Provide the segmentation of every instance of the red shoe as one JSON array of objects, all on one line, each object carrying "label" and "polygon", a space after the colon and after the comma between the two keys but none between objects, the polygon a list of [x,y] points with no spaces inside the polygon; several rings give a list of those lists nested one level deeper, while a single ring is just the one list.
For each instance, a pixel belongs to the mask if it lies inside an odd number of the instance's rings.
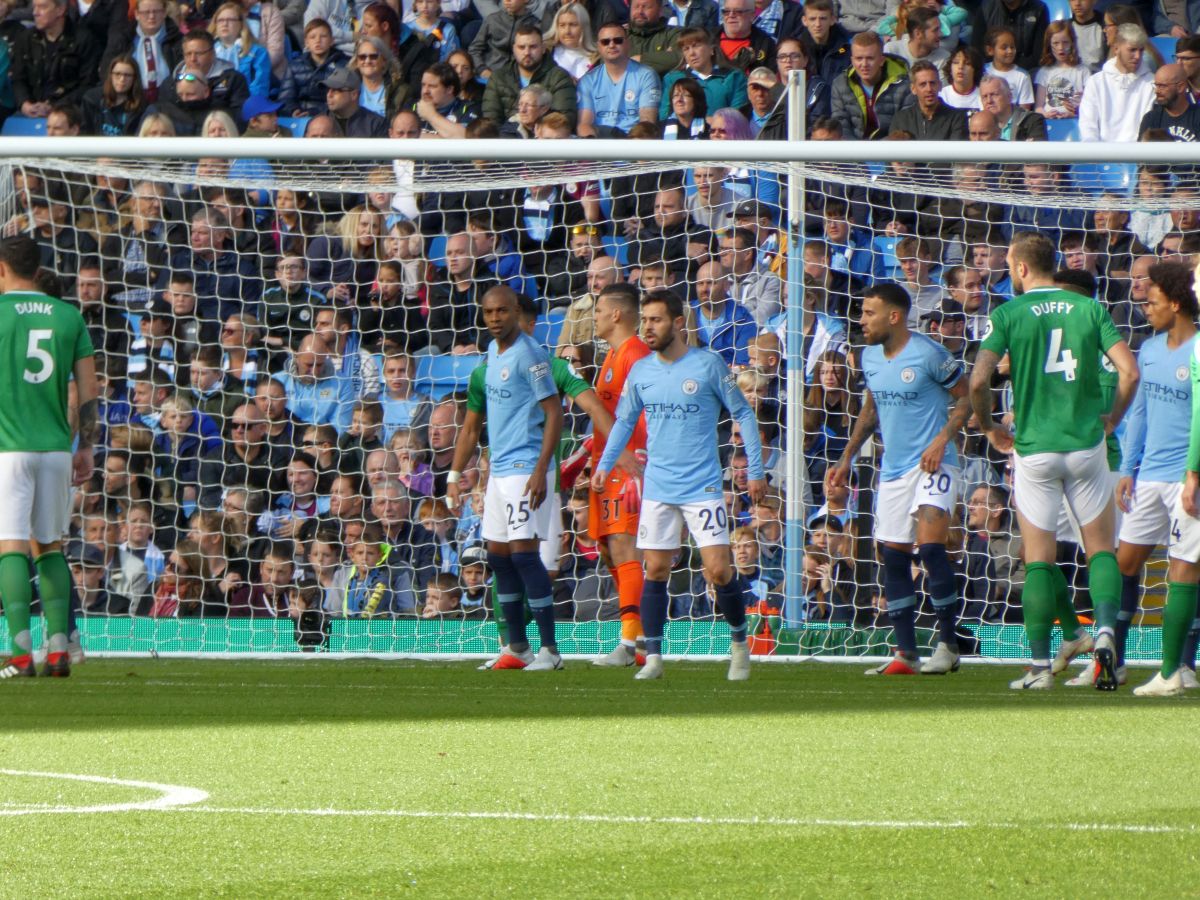
[{"label": "red shoe", "polygon": [[36,668],[31,655],[25,654],[11,657],[5,665],[0,668],[0,679],[28,677],[35,677],[37,673]]},{"label": "red shoe", "polygon": [[66,652],[48,654],[46,663],[41,674],[45,677],[51,677],[64,678],[70,676],[70,667],[69,654]]},{"label": "red shoe", "polygon": [[635,652],[635,665],[640,667],[645,666],[647,661],[646,656],[643,652]]},{"label": "red shoe", "polygon": [[914,675],[918,674],[917,666],[920,659],[906,657],[898,651],[891,660],[877,667],[868,670],[864,673],[869,676],[886,675]]},{"label": "red shoe", "polygon": [[529,663],[533,661],[534,656],[531,650],[527,650],[517,653],[508,648],[505,648],[492,668],[495,670],[517,670],[524,669]]}]

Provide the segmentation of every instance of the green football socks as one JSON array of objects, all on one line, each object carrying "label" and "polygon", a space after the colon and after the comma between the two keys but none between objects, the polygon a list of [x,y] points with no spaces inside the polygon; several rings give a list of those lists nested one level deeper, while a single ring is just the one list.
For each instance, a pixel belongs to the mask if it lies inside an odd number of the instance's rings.
[{"label": "green football socks", "polygon": [[1122,579],[1114,553],[1106,552],[1095,553],[1088,561],[1089,592],[1094,606],[1096,623],[1099,628],[1114,631],[1120,609]]},{"label": "green football socks", "polygon": [[32,595],[29,568],[29,557],[25,554],[13,552],[0,556],[0,593],[11,640],[13,656],[24,656],[32,653],[32,640],[30,630]]},{"label": "green football socks", "polygon": [[1053,580],[1055,603],[1058,619],[1062,628],[1063,640],[1071,640],[1075,639],[1080,628],[1080,623],[1072,599],[1070,589],[1060,566],[1054,565],[1051,568],[1051,576]]},{"label": "green football socks", "polygon": [[1197,611],[1198,585],[1194,583],[1169,582],[1166,603],[1163,614],[1162,651],[1163,659],[1161,673],[1164,678],[1168,678],[1178,670],[1189,629]]},{"label": "green football socks", "polygon": [[1025,585],[1022,594],[1022,612],[1034,667],[1045,667],[1049,665],[1051,631],[1056,609],[1055,581],[1053,571],[1057,568],[1053,563],[1035,562],[1027,564]]},{"label": "green football socks", "polygon": [[48,640],[48,653],[66,652],[68,643],[71,574],[62,551],[52,551],[43,554],[36,559],[35,566],[38,574],[39,592],[46,621]]}]

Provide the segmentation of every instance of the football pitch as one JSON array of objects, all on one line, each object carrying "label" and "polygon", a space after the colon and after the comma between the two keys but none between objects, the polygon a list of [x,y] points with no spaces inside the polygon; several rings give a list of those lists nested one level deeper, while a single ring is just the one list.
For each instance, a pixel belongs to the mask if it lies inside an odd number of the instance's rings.
[{"label": "football pitch", "polygon": [[[600,670],[576,661],[561,673],[476,672],[473,663],[159,660],[91,660],[68,680],[0,682],[0,896],[451,896],[1072,896],[1084,895],[1195,896],[1200,884],[1200,696],[1153,701],[1056,685],[1052,692],[1021,695],[1006,688],[1018,669],[976,665],[947,678],[865,679],[860,665],[757,665],[748,684],[728,684],[723,663],[675,663],[660,683],[633,683],[631,670]],[[1150,670],[1131,670],[1133,684],[1149,678]]]}]

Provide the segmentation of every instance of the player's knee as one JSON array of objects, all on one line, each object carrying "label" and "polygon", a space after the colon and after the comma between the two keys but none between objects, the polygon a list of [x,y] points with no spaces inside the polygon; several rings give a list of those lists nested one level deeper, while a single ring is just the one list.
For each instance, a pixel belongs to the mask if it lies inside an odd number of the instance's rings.
[{"label": "player's knee", "polygon": [[727,562],[719,562],[717,563],[704,563],[703,568],[704,575],[707,581],[717,587],[721,587],[729,583],[733,576],[733,567]]}]

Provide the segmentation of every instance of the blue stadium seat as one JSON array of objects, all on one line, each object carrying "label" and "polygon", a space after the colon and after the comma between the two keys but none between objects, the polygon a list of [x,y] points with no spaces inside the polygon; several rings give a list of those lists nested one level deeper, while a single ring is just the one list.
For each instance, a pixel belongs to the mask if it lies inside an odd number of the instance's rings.
[{"label": "blue stadium seat", "polygon": [[280,125],[289,128],[295,137],[303,137],[307,125],[310,120],[309,117],[279,117],[278,121]]},{"label": "blue stadium seat", "polygon": [[1108,193],[1131,194],[1137,182],[1137,165],[1132,163],[1081,163],[1073,165],[1071,172],[1076,187],[1093,194]]},{"label": "blue stadium seat", "polygon": [[13,115],[6,119],[0,132],[4,136],[44,136],[46,131],[46,120],[42,118],[31,118],[20,115]]},{"label": "blue stadium seat", "polygon": [[427,256],[428,262],[436,268],[443,268],[445,265],[445,255],[446,237],[442,234],[431,238]]},{"label": "blue stadium seat", "polygon": [[1068,0],[1042,0],[1048,11],[1050,20],[1055,21],[1071,19],[1072,15]]},{"label": "blue stadium seat", "polygon": [[1051,141],[1080,141],[1078,119],[1074,118],[1066,119],[1046,119],[1047,138]]},{"label": "blue stadium seat", "polygon": [[421,356],[416,358],[416,375],[414,381],[414,386],[417,392],[425,394],[438,401],[449,394],[466,390],[471,372],[487,358],[482,354],[464,354],[460,355],[442,354]]},{"label": "blue stadium seat", "polygon": [[537,320],[534,330],[534,337],[542,345],[552,350],[556,347],[566,317],[566,308],[560,307],[552,309]]},{"label": "blue stadium seat", "polygon": [[1150,42],[1162,55],[1164,64],[1169,64],[1175,62],[1175,56],[1177,39],[1172,37],[1165,37],[1162,36],[1150,38]]},{"label": "blue stadium seat", "polygon": [[896,247],[899,237],[874,237],[872,241],[873,271],[875,279],[896,281],[902,277],[896,252]]}]

